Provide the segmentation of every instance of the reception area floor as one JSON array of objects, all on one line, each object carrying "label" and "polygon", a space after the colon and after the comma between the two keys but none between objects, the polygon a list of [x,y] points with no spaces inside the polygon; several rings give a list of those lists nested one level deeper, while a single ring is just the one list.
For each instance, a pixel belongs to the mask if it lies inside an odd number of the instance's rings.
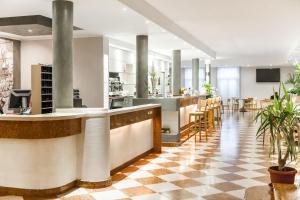
[{"label": "reception area floor", "polygon": [[[170,199],[179,200],[187,199],[224,200],[234,200],[243,198],[245,189],[252,186],[267,185],[269,180],[267,169],[271,164],[272,159],[268,158],[267,148],[262,146],[262,140],[256,140],[256,126],[253,121],[254,113],[246,113],[243,115],[239,113],[225,113],[223,117],[223,124],[220,130],[209,137],[209,141],[205,142],[203,137],[201,142],[195,142],[193,137],[180,147],[165,147],[160,155],[152,154],[140,160],[133,165],[128,167],[121,172],[113,176],[113,186],[103,189],[76,189],[62,196],[60,199],[69,200],[99,200],[122,199],[145,200],[166,200]],[[33,199],[24,197],[25,200]],[[20,197],[15,199],[24,199]]]}]

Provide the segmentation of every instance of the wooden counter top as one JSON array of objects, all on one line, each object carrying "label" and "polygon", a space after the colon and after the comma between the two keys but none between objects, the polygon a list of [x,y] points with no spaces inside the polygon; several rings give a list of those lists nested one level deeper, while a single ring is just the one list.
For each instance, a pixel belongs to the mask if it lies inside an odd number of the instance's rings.
[{"label": "wooden counter top", "polygon": [[[86,108],[58,109],[58,112],[56,113],[33,115],[0,115],[0,138],[30,139],[43,139],[63,137],[79,134],[81,133],[81,118],[100,117],[119,116],[119,115],[128,113],[139,112],[143,110],[147,110],[161,107],[160,105],[154,104],[150,104],[148,105],[144,105],[125,108],[118,109],[114,110],[110,110],[101,108]],[[119,123],[117,117],[114,123]]]}]

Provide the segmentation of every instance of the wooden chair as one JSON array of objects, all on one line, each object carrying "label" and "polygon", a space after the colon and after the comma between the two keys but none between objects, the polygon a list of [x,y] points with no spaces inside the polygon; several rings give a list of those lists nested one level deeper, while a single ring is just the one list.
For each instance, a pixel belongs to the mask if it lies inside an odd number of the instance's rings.
[{"label": "wooden chair", "polygon": [[232,100],[232,110],[234,111],[238,111],[239,109],[239,99],[237,97],[233,97]]},{"label": "wooden chair", "polygon": [[254,98],[250,97],[252,98],[247,98],[245,101],[245,109],[248,110],[253,110],[253,102]]},{"label": "wooden chair", "polygon": [[227,99],[225,104],[222,104],[223,113],[224,113],[224,109],[227,108],[226,110],[230,110],[231,108],[231,99],[229,98]]}]

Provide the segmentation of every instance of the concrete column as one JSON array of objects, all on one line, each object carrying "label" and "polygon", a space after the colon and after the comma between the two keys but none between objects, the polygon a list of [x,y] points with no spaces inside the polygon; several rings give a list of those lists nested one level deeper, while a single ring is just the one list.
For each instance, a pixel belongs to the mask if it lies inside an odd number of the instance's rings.
[{"label": "concrete column", "polygon": [[21,41],[15,40],[11,41],[13,42],[13,88],[16,89],[21,89]]},{"label": "concrete column", "polygon": [[148,36],[146,35],[138,35],[136,38],[136,97],[139,98],[148,98]]},{"label": "concrete column", "polygon": [[211,64],[209,60],[206,60],[205,63],[205,80],[207,83],[211,83]]},{"label": "concrete column", "polygon": [[199,91],[199,60],[198,58],[196,59],[192,59],[192,87],[193,91]]},{"label": "concrete column", "polygon": [[173,75],[172,79],[173,85],[173,95],[178,95],[180,94],[181,84],[181,50],[174,50],[173,53]]},{"label": "concrete column", "polygon": [[53,76],[54,84],[54,104],[56,108],[69,108],[73,107],[73,2],[64,0],[56,0],[52,2],[53,16],[52,26],[53,44],[53,62],[54,78]]}]

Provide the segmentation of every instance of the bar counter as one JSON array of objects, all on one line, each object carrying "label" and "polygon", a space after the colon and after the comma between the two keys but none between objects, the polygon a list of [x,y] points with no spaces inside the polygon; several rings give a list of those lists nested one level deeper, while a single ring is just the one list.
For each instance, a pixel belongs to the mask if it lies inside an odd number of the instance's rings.
[{"label": "bar counter", "polygon": [[163,98],[151,98],[145,99],[141,98],[133,99],[133,105],[142,105],[150,103],[160,104],[162,108],[162,128],[169,128],[171,133],[162,133],[162,141],[164,146],[178,146],[184,141],[183,138],[186,134],[188,130],[189,124],[189,112],[196,110],[199,99],[206,99],[207,95],[199,95],[197,96],[178,96]]},{"label": "bar counter", "polygon": [[112,110],[97,108],[67,109],[58,109],[56,113],[40,115],[0,115],[0,155],[2,161],[0,167],[0,193],[7,195],[41,196],[41,197],[57,195],[76,186],[91,188],[98,188],[111,185],[110,175],[115,173],[129,165],[136,160],[151,152],[161,153],[161,109],[160,105],[150,104],[149,105],[137,106]]}]

